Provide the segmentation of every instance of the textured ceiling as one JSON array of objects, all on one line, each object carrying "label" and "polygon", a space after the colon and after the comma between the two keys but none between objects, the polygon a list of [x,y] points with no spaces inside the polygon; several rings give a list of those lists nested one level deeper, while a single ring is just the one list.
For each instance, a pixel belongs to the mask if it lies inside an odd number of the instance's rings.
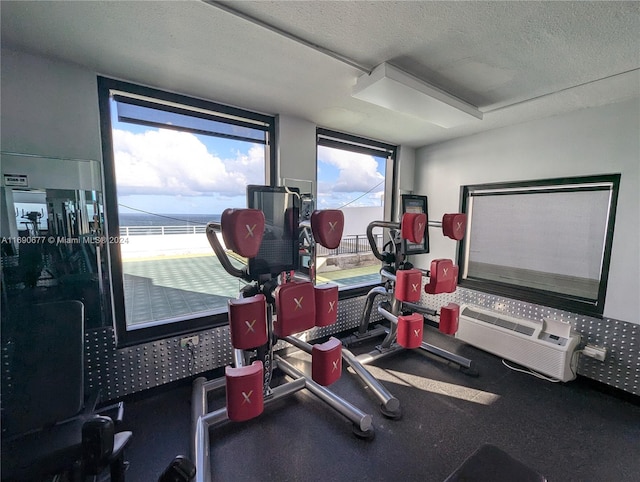
[{"label": "textured ceiling", "polygon": [[[0,1],[2,47],[46,55],[85,66],[102,74],[264,112],[288,114],[312,121],[321,126],[414,147],[532,119],[640,96],[640,2],[452,2],[328,1],[156,2],[16,2]],[[448,129],[362,102],[349,95],[356,79],[382,62],[388,62],[474,105],[485,113],[483,121]]]}]

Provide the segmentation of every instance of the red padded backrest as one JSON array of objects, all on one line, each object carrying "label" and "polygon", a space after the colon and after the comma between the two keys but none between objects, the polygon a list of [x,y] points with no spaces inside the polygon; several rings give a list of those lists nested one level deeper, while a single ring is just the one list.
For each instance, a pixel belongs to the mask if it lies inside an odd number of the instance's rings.
[{"label": "red padded backrest", "polygon": [[466,230],[467,219],[466,214],[462,213],[456,213],[454,214],[446,214],[443,216],[442,225],[443,234],[448,237],[455,240],[460,240],[464,237]]},{"label": "red padded backrest", "polygon": [[232,345],[234,348],[246,350],[254,348],[264,345],[268,341],[266,314],[266,298],[262,293],[251,297],[236,299],[232,299],[228,300],[229,316],[228,314]]},{"label": "red padded backrest", "polygon": [[255,209],[227,209],[222,213],[221,220],[222,236],[227,248],[242,256],[249,258],[255,257],[258,253],[261,244],[265,226],[265,220],[263,211]]},{"label": "red padded backrest", "polygon": [[429,283],[425,285],[425,292],[429,294],[448,293],[454,292],[457,286],[458,266],[455,266],[450,259],[436,259],[431,262],[430,275]]},{"label": "red padded backrest", "polygon": [[427,218],[425,213],[404,213],[401,222],[401,237],[413,243],[422,243],[424,236],[427,223]]},{"label": "red padded backrest", "polygon": [[316,313],[315,304],[314,287],[311,282],[293,282],[278,286],[275,291],[276,319],[274,322],[274,333],[281,338],[310,329],[315,325]]},{"label": "red padded backrest", "polygon": [[316,242],[329,249],[334,249],[338,247],[341,240],[344,227],[344,214],[339,210],[322,210],[320,211],[314,211],[311,216],[311,227],[314,238]]}]

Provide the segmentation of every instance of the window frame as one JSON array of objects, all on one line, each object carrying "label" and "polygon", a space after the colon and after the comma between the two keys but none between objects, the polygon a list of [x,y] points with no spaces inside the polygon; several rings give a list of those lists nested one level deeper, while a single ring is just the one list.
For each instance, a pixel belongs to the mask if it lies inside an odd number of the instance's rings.
[{"label": "window frame", "polygon": [[[221,114],[213,120],[228,122],[237,125],[244,125],[242,119],[264,125],[266,153],[265,166],[265,176],[272,186],[276,184],[276,154],[275,117],[209,101],[105,77],[97,76],[103,167],[103,196],[107,234],[114,236],[119,232],[115,163],[113,148],[110,97],[116,93],[123,93],[134,98],[152,99],[169,111],[184,113],[186,108],[195,112],[204,111]],[[120,348],[208,329],[228,324],[227,310],[215,314],[185,315],[184,318],[141,328],[131,329],[127,325],[124,297],[123,265],[119,246],[115,243],[110,243],[108,247],[111,299],[111,306],[104,309],[110,311],[116,338],[116,346]]]},{"label": "window frame", "polygon": [[[316,186],[317,182],[318,158],[317,149],[321,146],[351,151],[352,152],[386,158],[384,191],[386,196],[383,210],[385,221],[390,219],[393,213],[395,213],[398,200],[397,180],[398,176],[398,146],[381,141],[319,127],[316,130]],[[339,288],[339,300],[348,299],[366,295],[372,287],[380,286],[384,283],[381,281],[377,283],[365,283]],[[391,170],[391,176],[388,175]]]},{"label": "window frame", "polygon": [[[559,178],[526,181],[504,182],[461,186],[461,212],[469,213],[469,199],[473,196],[473,192],[484,193],[495,191],[497,196],[501,192],[512,190],[515,195],[517,191],[527,191],[539,193],[578,192],[609,190],[610,194],[600,270],[597,298],[591,299],[568,294],[478,278],[465,276],[470,241],[469,236],[471,223],[467,228],[467,234],[458,245],[457,260],[459,266],[458,283],[461,287],[560,309],[599,318],[603,317],[608,281],[619,188],[621,174],[605,174],[601,175]],[[594,186],[610,184],[610,188],[602,189]],[[473,222],[471,213],[469,223]]]}]

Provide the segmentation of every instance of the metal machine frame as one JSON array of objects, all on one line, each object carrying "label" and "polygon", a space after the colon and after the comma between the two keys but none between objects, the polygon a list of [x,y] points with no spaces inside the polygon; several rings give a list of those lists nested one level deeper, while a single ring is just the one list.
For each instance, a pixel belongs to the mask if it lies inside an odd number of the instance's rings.
[{"label": "metal machine frame", "polygon": [[[273,326],[273,294],[276,287],[292,280],[294,273],[287,268],[275,278],[269,268],[261,265],[257,274],[251,272],[252,262],[242,270],[233,266],[216,233],[224,230],[223,221],[209,223],[207,227],[207,236],[211,245],[222,265],[230,275],[241,278],[249,282],[242,291],[243,298],[263,293],[268,301],[266,312],[268,334],[268,343],[256,349],[246,350],[234,348],[234,367],[248,367],[252,359],[262,360],[264,368],[263,393],[265,407],[280,399],[284,398],[301,390],[306,389],[337,412],[352,422],[354,434],[361,438],[373,438],[374,432],[372,417],[316,382],[311,377],[296,368],[281,356],[274,352],[275,341],[281,340],[307,353],[312,353],[313,346],[294,336],[275,337]],[[196,466],[196,481],[205,482],[211,480],[210,439],[210,430],[221,426],[230,420],[227,406],[210,412],[207,399],[210,392],[224,389],[226,385],[226,378],[208,380],[202,376],[194,381],[192,389],[191,454]],[[287,227],[296,240],[303,239],[308,240],[299,248],[307,251],[312,258],[316,241],[311,231],[311,225],[306,222],[300,223],[296,215],[295,222]],[[291,196],[295,208],[297,191],[288,188],[249,186],[248,191],[248,206],[258,208],[249,193],[258,192],[272,192]],[[292,380],[271,388],[271,375],[276,367]],[[298,267],[299,260],[291,259],[291,268]],[[291,254],[297,258],[301,253],[297,248]],[[297,232],[300,226],[304,232],[302,236]],[[284,267],[280,264],[278,270]],[[284,222],[291,223],[292,219]]]},{"label": "metal machine frame", "polygon": [[[428,243],[408,243],[400,233],[401,229],[401,222],[374,221],[367,227],[367,236],[374,255],[384,264],[380,272],[385,284],[369,290],[358,330],[354,335],[343,339],[343,345],[349,346],[382,336],[386,338],[371,351],[357,356],[347,349],[343,348],[343,358],[351,367],[356,374],[380,402],[380,412],[388,418],[401,418],[400,401],[387,390],[364,366],[382,358],[393,355],[407,349],[397,343],[398,316],[404,311],[433,316],[440,315],[437,311],[414,303],[398,300],[395,295],[396,272],[406,269],[415,269],[407,260],[407,255],[413,252],[425,252],[423,248],[428,249]],[[457,365],[461,371],[474,376],[478,374],[471,360],[422,341],[419,349],[444,359]],[[392,251],[381,253],[378,249],[372,230],[377,227],[388,229]],[[378,325],[369,330],[370,319],[376,297],[385,298],[377,304],[377,312],[389,322],[389,326]],[[426,197],[411,196],[412,207],[423,205],[426,211],[427,204]],[[427,227],[443,227],[443,223],[431,220],[424,228],[426,233]],[[424,276],[430,277],[431,273],[426,270],[420,270]],[[408,253],[406,247],[413,246]]]}]

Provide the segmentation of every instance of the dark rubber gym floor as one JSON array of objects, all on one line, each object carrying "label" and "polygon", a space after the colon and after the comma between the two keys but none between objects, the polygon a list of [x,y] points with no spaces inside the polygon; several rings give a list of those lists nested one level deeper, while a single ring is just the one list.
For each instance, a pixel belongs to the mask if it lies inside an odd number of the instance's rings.
[{"label": "dark rubber gym floor", "polygon": [[[588,481],[617,482],[640,480],[640,400],[623,392],[611,394],[583,378],[566,384],[545,381],[506,368],[500,359],[425,327],[425,341],[473,359],[479,373],[479,377],[471,377],[436,358],[413,351],[377,361],[371,370],[402,403],[402,418],[391,421],[380,414],[378,403],[346,368],[342,378],[330,387],[333,391],[364,411],[373,415],[375,437],[369,441],[355,438],[350,422],[304,391],[268,406],[260,417],[244,423],[231,423],[211,431],[212,481],[443,481],[477,449],[485,443],[492,444],[554,482]],[[151,482],[156,480],[176,454],[190,455],[190,384],[179,384],[138,395],[127,401],[123,429],[133,430],[133,439],[126,454],[130,464],[127,476],[128,482]],[[307,354],[295,355],[304,361]]]}]

